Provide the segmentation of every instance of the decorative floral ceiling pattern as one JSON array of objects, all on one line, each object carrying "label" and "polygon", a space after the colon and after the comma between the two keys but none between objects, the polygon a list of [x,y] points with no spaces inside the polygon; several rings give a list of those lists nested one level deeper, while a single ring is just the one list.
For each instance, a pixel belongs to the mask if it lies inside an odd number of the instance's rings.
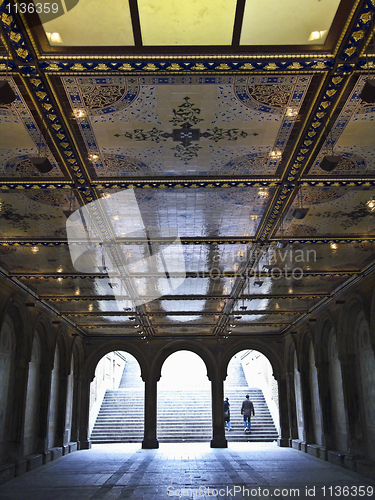
[{"label": "decorative floral ceiling pattern", "polygon": [[[10,52],[9,62],[0,44],[0,80],[7,79],[17,99],[11,104],[0,104],[0,273],[3,279],[29,292],[29,298],[75,327],[79,335],[124,335],[132,338],[162,336],[215,336],[224,342],[228,336],[282,335],[348,288],[362,273],[374,272],[375,159],[374,104],[362,102],[360,95],[367,78],[374,75],[375,57],[365,53],[375,12],[374,0],[320,2],[308,16],[299,5],[298,22],[292,32],[268,23],[258,47],[251,44],[251,2],[229,2],[235,18],[210,17],[226,26],[226,45],[200,46],[203,39],[182,45],[178,32],[174,47],[142,43],[141,31],[149,29],[148,41],[155,37],[142,12],[142,27],[123,1],[114,4],[118,19],[103,13],[102,22],[112,29],[102,33],[89,19],[98,18],[99,6],[86,13],[81,2],[67,14],[40,26],[29,14],[6,13],[0,0],[2,38]],[[186,277],[178,288],[161,293],[159,277],[175,259],[165,249],[163,226],[176,233],[185,268],[178,271]],[[67,218],[82,222],[82,241],[69,241]],[[82,259],[96,264],[81,271],[72,259],[71,245],[84,251]],[[321,170],[321,161],[328,153],[343,157],[332,172]],[[33,156],[47,157],[53,169],[44,175],[30,161]],[[321,38],[308,40],[315,19],[323,25]],[[133,191],[136,210],[118,200]],[[135,264],[155,254],[156,269]],[[140,304],[133,298],[136,287],[145,300]],[[82,209],[84,205],[91,216],[89,229]],[[296,210],[307,208],[306,217],[296,218]],[[177,14],[176,1],[163,6]],[[105,254],[108,261],[97,262],[91,257]],[[267,40],[276,37],[281,42],[269,47]],[[62,42],[46,34],[59,33]],[[134,225],[139,233],[128,235]],[[153,288],[161,294],[148,296]],[[119,25],[130,28],[123,34]]]}]

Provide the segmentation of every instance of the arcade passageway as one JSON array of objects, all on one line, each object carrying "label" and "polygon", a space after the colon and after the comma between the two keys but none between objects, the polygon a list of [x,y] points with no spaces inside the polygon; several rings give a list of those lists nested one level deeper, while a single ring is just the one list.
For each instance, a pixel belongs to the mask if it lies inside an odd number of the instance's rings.
[{"label": "arcade passageway", "polygon": [[110,445],[94,445],[93,449],[69,455],[3,485],[0,494],[0,500],[109,500],[124,499],[165,500],[169,498],[213,498],[236,499],[277,497],[289,499],[296,498],[314,498],[320,500],[331,498],[360,498],[374,498],[375,481],[289,448],[280,448],[271,443],[231,443],[228,449],[210,449],[208,443],[180,444],[162,444],[158,450],[141,450],[136,444]]}]

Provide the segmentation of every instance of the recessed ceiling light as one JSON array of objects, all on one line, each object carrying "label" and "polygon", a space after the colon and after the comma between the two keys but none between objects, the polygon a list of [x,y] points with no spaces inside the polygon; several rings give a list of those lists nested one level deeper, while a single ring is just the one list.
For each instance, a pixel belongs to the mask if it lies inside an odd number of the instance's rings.
[{"label": "recessed ceiling light", "polygon": [[76,109],[75,108],[74,113],[75,118],[82,118],[86,116],[86,114],[85,110],[81,109]]},{"label": "recessed ceiling light", "polygon": [[34,246],[31,248],[31,252],[34,253],[34,254],[39,252],[39,248],[36,246]]},{"label": "recessed ceiling light", "polygon": [[63,272],[63,268],[60,266],[57,270],[58,273],[62,273]]},{"label": "recessed ceiling light", "polygon": [[46,34],[47,38],[50,43],[63,43],[62,39],[59,33],[55,32],[49,33],[51,32],[46,32]]},{"label": "recessed ceiling light", "polygon": [[285,116],[291,117],[295,117],[298,113],[299,112],[295,109],[290,107],[288,109],[287,107],[285,114],[287,115]]},{"label": "recessed ceiling light", "polygon": [[269,155],[272,159],[277,159],[281,158],[282,154],[282,152],[278,150],[274,150],[270,152]]},{"label": "recessed ceiling light", "polygon": [[336,250],[338,247],[338,245],[336,243],[332,242],[330,243],[330,247],[332,250]]},{"label": "recessed ceiling light", "polygon": [[311,33],[308,39],[310,41],[322,39],[326,34],[327,32],[327,30],[322,30],[324,31],[315,31],[311,32]]},{"label": "recessed ceiling light", "polygon": [[117,221],[120,220],[120,216],[119,215],[115,215],[114,217],[113,215],[113,220]]},{"label": "recessed ceiling light", "polygon": [[77,288],[75,291],[75,295],[78,295],[76,296],[80,295],[80,288]]},{"label": "recessed ceiling light", "polygon": [[94,161],[98,159],[99,157],[99,155],[95,154],[90,154],[89,157],[89,159]]},{"label": "recessed ceiling light", "polygon": [[59,277],[58,279],[57,277],[57,280],[60,284],[63,280],[63,278]]},{"label": "recessed ceiling light", "polygon": [[368,210],[372,212],[373,211],[375,211],[375,198],[372,198],[366,202],[366,206]]}]

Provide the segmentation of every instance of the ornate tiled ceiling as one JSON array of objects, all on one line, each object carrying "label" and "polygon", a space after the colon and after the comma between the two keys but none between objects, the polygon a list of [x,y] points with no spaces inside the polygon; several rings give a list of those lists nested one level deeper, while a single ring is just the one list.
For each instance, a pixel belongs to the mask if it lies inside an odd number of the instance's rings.
[{"label": "ornate tiled ceiling", "polygon": [[[289,0],[282,10],[250,0],[225,1],[148,1],[111,2],[111,10],[83,2],[64,2],[67,13],[57,16],[21,12],[16,3],[0,0],[2,19],[0,54],[0,79],[7,79],[17,97],[11,105],[0,105],[0,275],[29,293],[30,297],[87,336],[168,337],[215,336],[225,341],[227,337],[281,335],[334,299],[361,276],[373,271],[375,231],[374,121],[375,105],[363,103],[359,96],[368,76],[373,77],[375,57],[368,46],[375,9],[375,0],[318,2]],[[326,154],[343,157],[333,172],[324,172],[319,165]],[[35,156],[48,156],[52,169],[41,174],[29,159]],[[308,208],[303,220],[292,217],[295,209]],[[280,240],[288,244],[281,249],[276,244]],[[69,223],[77,231],[69,234]]]}]

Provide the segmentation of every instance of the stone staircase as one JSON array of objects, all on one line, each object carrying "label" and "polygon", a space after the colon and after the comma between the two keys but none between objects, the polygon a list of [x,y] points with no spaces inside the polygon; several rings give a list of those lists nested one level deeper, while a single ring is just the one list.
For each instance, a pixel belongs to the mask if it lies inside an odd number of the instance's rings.
[{"label": "stone staircase", "polygon": [[[125,367],[119,390],[107,390],[91,436],[92,443],[135,442],[141,442],[143,438],[144,412],[144,384],[140,377],[140,370],[136,360],[127,355],[128,361]],[[209,390],[185,389],[187,390],[158,390],[157,437],[160,443],[173,442],[209,442],[212,438],[212,425],[211,394]],[[278,435],[261,390],[248,388],[241,364],[235,357],[229,365],[227,381],[225,383],[225,397],[229,398],[230,405],[232,430],[226,433],[228,441],[274,441]],[[252,419],[252,434],[244,433],[243,417],[240,413],[242,401],[248,393],[255,407],[255,415]]]}]

